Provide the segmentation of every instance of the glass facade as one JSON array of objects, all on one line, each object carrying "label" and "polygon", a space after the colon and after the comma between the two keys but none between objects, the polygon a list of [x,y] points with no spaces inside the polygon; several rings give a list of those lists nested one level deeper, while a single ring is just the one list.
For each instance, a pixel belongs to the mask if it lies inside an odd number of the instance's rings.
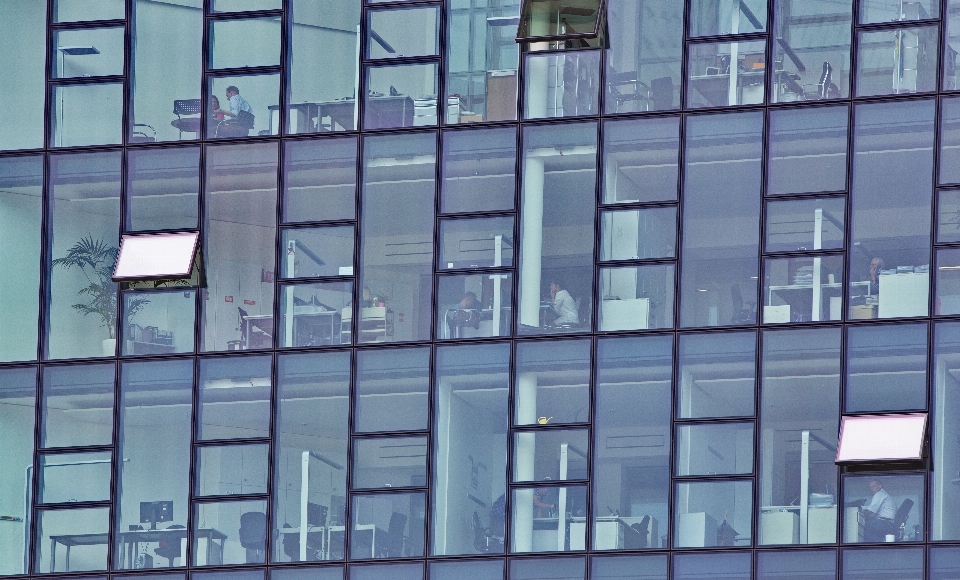
[{"label": "glass facade", "polygon": [[[952,579],[960,577],[960,95],[960,1],[923,0],[0,0],[0,341],[0,577],[111,580],[442,580]],[[836,462],[842,417],[908,414],[926,416],[922,461]],[[129,235],[198,239],[191,274],[183,279],[113,278],[116,259]]]}]

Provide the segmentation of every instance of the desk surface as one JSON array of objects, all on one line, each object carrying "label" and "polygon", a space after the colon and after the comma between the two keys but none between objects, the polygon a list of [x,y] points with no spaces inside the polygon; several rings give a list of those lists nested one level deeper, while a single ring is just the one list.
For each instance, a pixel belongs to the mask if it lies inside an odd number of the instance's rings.
[{"label": "desk surface", "polygon": [[[181,527],[176,529],[150,530],[134,530],[117,532],[116,536],[118,540],[125,542],[156,542],[171,537],[187,538],[189,530]],[[110,536],[106,533],[94,533],[92,534],[69,534],[50,536],[51,540],[65,546],[83,546],[107,544]],[[227,539],[227,535],[216,529],[210,528],[196,529],[196,536],[207,537],[218,540]]]}]

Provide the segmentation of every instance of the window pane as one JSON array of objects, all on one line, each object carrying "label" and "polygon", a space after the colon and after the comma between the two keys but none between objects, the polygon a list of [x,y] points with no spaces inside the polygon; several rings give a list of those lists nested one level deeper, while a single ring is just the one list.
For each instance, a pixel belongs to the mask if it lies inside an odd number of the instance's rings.
[{"label": "window pane", "polygon": [[446,40],[446,83],[448,94],[448,110],[445,120],[446,124],[516,120],[517,111],[517,71],[519,64],[519,47],[514,38],[520,10],[520,0],[501,0],[495,3],[448,2],[446,12],[447,31]]},{"label": "window pane", "polygon": [[112,28],[101,28],[68,30],[54,32],[53,78],[64,78],[108,76],[122,75],[124,71],[124,27],[114,27]]},{"label": "window pane", "polygon": [[667,554],[659,555],[602,556],[592,557],[590,561],[591,571],[590,576],[592,580],[667,580]]},{"label": "window pane", "polygon": [[512,274],[494,274],[454,275],[439,276],[438,283],[437,337],[441,339],[508,336],[512,330],[511,299],[513,281]]},{"label": "window pane", "polygon": [[951,315],[960,314],[960,250],[954,249],[942,249],[936,251],[936,315]]},{"label": "window pane", "polygon": [[[281,29],[280,18],[257,18],[248,19],[213,20],[210,24],[210,34],[211,52],[210,67],[214,69],[268,66],[280,66],[280,41]],[[250,41],[256,39],[255,43]]]},{"label": "window pane", "polygon": [[195,572],[191,574],[191,580],[264,580],[265,570],[255,570],[236,570],[224,571],[202,572]]},{"label": "window pane", "polygon": [[772,102],[786,102],[845,98],[849,97],[850,77],[850,50],[851,38],[850,29],[854,1],[834,2],[827,0],[777,0],[776,5],[774,29],[777,33],[774,49],[774,61],[778,66],[773,78]]},{"label": "window pane", "polygon": [[689,36],[693,37],[764,32],[766,24],[766,3],[761,0],[749,0],[741,2],[734,0],[720,0],[719,2],[706,0],[694,0],[691,4],[690,29]]},{"label": "window pane", "polygon": [[598,22],[602,17],[599,11],[603,4],[598,0],[528,0],[524,2],[516,38],[563,37],[589,34],[597,31]]},{"label": "window pane", "polygon": [[196,289],[154,292],[128,292],[123,294],[122,354],[127,355],[145,355],[194,352]]},{"label": "window pane", "polygon": [[[938,216],[937,231],[937,243],[950,243],[960,241],[960,190],[942,190],[937,193]],[[943,162],[943,156],[941,156],[941,162]]]},{"label": "window pane", "polygon": [[[0,361],[35,360],[37,355],[39,304],[40,260],[43,170],[43,158],[39,156],[11,158],[0,160],[0,246],[17,251],[6,251],[0,254],[0,268],[15,275],[4,276],[0,283],[0,300],[5,306],[4,330],[0,335]],[[0,141],[4,140],[0,127]]]},{"label": "window pane", "polygon": [[110,501],[111,452],[45,454],[40,455],[39,462],[39,493],[36,504],[46,504],[78,502]]},{"label": "window pane", "polygon": [[673,580],[706,580],[720,576],[726,579],[737,580],[751,580],[751,561],[748,553],[722,553],[720,554],[683,554],[675,556],[674,561]]},{"label": "window pane", "polygon": [[206,153],[206,188],[204,218],[204,256],[208,267],[206,295],[210,298],[202,301],[204,312],[202,351],[266,349],[273,345],[273,278],[275,255],[278,150],[275,143],[258,144],[209,147]]},{"label": "window pane", "polygon": [[250,445],[206,446],[196,448],[196,474],[195,496],[205,496],[263,494],[267,492],[267,464],[268,446],[264,444],[254,444]]},{"label": "window pane", "polygon": [[[353,522],[350,541],[351,549],[351,559],[421,557],[424,553],[424,525],[425,493],[395,493],[371,495],[353,495],[351,518]],[[338,541],[331,535],[331,543]]]},{"label": "window pane", "polygon": [[676,116],[667,118],[639,119],[608,121],[604,124],[604,144],[603,203],[622,203],[676,200],[679,177],[680,121]]},{"label": "window pane", "polygon": [[678,108],[681,79],[683,11],[682,3],[653,0],[606,0],[606,7],[610,41],[606,51],[606,93],[605,110],[606,114],[673,109]]},{"label": "window pane", "polygon": [[0,4],[0,62],[0,77],[5,81],[0,87],[0,98],[8,110],[16,113],[6,115],[0,122],[0,150],[43,147],[45,57],[47,52],[46,29],[46,2],[19,2],[13,1]]},{"label": "window pane", "polygon": [[282,9],[282,0],[212,0],[212,12],[236,12],[260,10],[277,10]]},{"label": "window pane", "polygon": [[939,2],[932,0],[922,0],[905,3],[901,6],[891,4],[882,0],[859,0],[859,24],[880,23],[908,20],[921,20],[939,17]]},{"label": "window pane", "polygon": [[[657,548],[666,547],[669,522],[668,505],[670,466],[670,430],[673,340],[668,336],[599,339],[597,349],[597,373],[592,510],[594,520],[593,550]],[[593,579],[602,567],[595,558]]]},{"label": "window pane", "polygon": [[51,147],[62,147],[117,144],[122,142],[123,83],[102,83],[100,84],[77,84],[54,87],[51,111],[53,116],[52,123]]},{"label": "window pane", "polygon": [[[868,96],[936,91],[937,51],[938,26],[923,26],[890,30],[858,32],[857,96]],[[916,8],[920,3],[911,3]]]},{"label": "window pane", "polygon": [[366,59],[379,59],[439,55],[439,47],[438,29],[439,23],[439,6],[397,10],[380,10],[368,12],[368,21],[366,51]]},{"label": "window pane", "polygon": [[764,301],[763,320],[764,324],[834,320],[841,320],[843,272],[843,256],[838,255],[773,259],[765,259],[764,264]]},{"label": "window pane", "polygon": [[624,260],[670,258],[676,258],[677,216],[677,208],[672,206],[631,210],[608,211],[601,213],[601,239],[600,260]]},{"label": "window pane", "polygon": [[121,238],[121,243],[112,275],[113,280],[125,280],[132,281],[165,278],[183,278],[189,275],[193,265],[199,232],[173,232],[156,234],[124,234]]},{"label": "window pane", "polygon": [[679,369],[678,376],[680,380],[678,410],[678,418],[695,418],[754,415],[754,394],[756,379],[756,334],[752,332],[725,333],[717,334],[681,335],[679,339]]},{"label": "window pane", "polygon": [[[940,166],[939,183],[947,184],[954,183],[960,183],[960,98],[943,98],[940,102],[941,106],[940,133]],[[958,17],[960,17],[960,3],[957,4]]]},{"label": "window pane", "polygon": [[368,93],[364,105],[364,129],[373,129],[416,126],[436,126],[438,119],[438,65],[434,63],[404,65],[367,67],[367,87]]},{"label": "window pane", "polygon": [[281,287],[281,324],[283,335],[279,342],[280,347],[325,346],[351,343],[351,306],[354,289],[351,281],[307,284],[286,284]]},{"label": "window pane", "polygon": [[516,425],[535,425],[581,423],[589,421],[590,363],[590,342],[586,340],[529,342],[516,344],[515,421]]},{"label": "window pane", "polygon": [[359,342],[395,342],[428,339],[431,330],[433,253],[436,147],[434,134],[375,136],[365,138],[361,238],[360,280],[358,284],[362,289],[362,312]]},{"label": "window pane", "polygon": [[509,563],[509,580],[584,580],[585,557],[549,557],[551,558],[523,559],[511,559]]},{"label": "window pane", "polygon": [[354,226],[333,226],[321,228],[286,229],[282,231],[282,245],[286,250],[284,262],[281,266],[281,278],[302,278],[352,275],[353,266]]},{"label": "window pane", "polygon": [[[147,566],[148,558],[142,560],[143,567],[161,568],[186,565],[185,554],[186,527],[188,510],[190,455],[190,432],[193,386],[193,362],[189,360],[126,363],[121,366],[120,424],[118,457],[131,460],[118,462],[118,476],[119,498],[115,515],[115,568],[130,569],[142,564],[139,555],[123,559],[125,544],[157,541],[158,545],[147,550],[147,555],[152,557],[152,566]],[[143,521],[140,506],[154,502],[172,502],[167,522]],[[130,526],[140,524],[145,531],[130,531]],[[162,452],[158,454],[158,444],[163,444]],[[154,527],[165,531],[151,532]]]},{"label": "window pane", "polygon": [[840,438],[836,460],[837,464],[894,460],[921,461],[924,457],[924,436],[926,432],[927,413],[911,413],[909,414],[884,415],[842,416],[840,427]]},{"label": "window pane", "polygon": [[930,101],[912,101],[908,103],[859,105],[855,110],[856,120],[852,194],[852,244],[861,251],[851,253],[850,273],[851,295],[849,318],[880,318],[927,315],[931,225],[934,102]]},{"label": "window pane", "polygon": [[[433,555],[482,554],[502,554],[504,550],[505,502],[508,400],[510,351],[508,344],[440,346],[436,352],[436,375],[434,407],[436,412],[433,499]],[[450,578],[473,577],[469,575]]]},{"label": "window pane", "polygon": [[677,464],[676,474],[680,476],[695,475],[724,475],[753,473],[754,424],[750,422],[739,423],[699,424],[678,426],[676,434]]},{"label": "window pane", "polygon": [[455,268],[508,267],[513,265],[513,239],[514,221],[513,217],[494,217],[453,220],[440,220],[440,267],[450,269]]},{"label": "window pane", "polygon": [[[35,559],[35,571],[40,572],[72,572],[102,570],[107,570],[109,508],[82,508],[80,509],[43,510],[37,512],[37,539]],[[76,541],[83,537],[82,544]],[[66,558],[69,546],[70,557]]]},{"label": "window pane", "polygon": [[924,552],[921,548],[909,549],[892,549],[888,547],[863,550],[844,550],[842,556],[842,580],[870,580],[882,577],[893,577],[904,580],[919,580],[924,577]]},{"label": "window pane", "polygon": [[591,326],[594,235],[597,134],[595,123],[585,123],[528,127],[524,129],[523,176],[519,261],[520,265],[519,332],[532,334],[587,331]]},{"label": "window pane", "polygon": [[[62,366],[48,366],[43,369],[41,446],[46,448],[63,447],[75,447],[91,445],[108,445],[112,444],[115,371],[115,364],[105,364]],[[83,409],[82,414],[73,411]]]},{"label": "window pane", "polygon": [[[745,42],[693,44],[689,47],[687,103],[688,108],[713,107],[754,104],[764,103],[765,64],[765,42],[761,41]],[[731,67],[732,62],[738,63]]]},{"label": "window pane", "polygon": [[429,580],[458,580],[469,577],[473,580],[504,580],[504,564],[502,560],[474,560],[472,561],[433,561],[429,563]]},{"label": "window pane", "polygon": [[[350,354],[345,352],[284,355],[278,356],[278,395],[274,457],[274,529],[279,529],[280,535],[274,542],[273,562],[343,560],[343,528],[345,524],[346,492],[347,438],[349,410],[348,398],[350,371]],[[286,580],[329,580],[325,568],[318,575]],[[339,546],[334,546],[329,543],[335,525],[339,527]]]},{"label": "window pane", "polygon": [[753,480],[735,481],[683,482],[677,484],[675,500],[676,526],[674,541],[674,547],[751,546]]},{"label": "window pane", "polygon": [[266,508],[266,500],[246,500],[195,504],[193,518],[192,540],[193,566],[199,566],[263,563],[267,531]]},{"label": "window pane", "polygon": [[[587,429],[551,429],[549,430],[515,432],[513,445],[514,457],[512,482],[585,480],[589,479],[588,472],[589,433]],[[545,507],[537,505],[538,510],[543,512]],[[535,517],[547,517],[542,514]]]},{"label": "window pane", "polygon": [[267,356],[240,357],[204,359],[200,361],[199,376],[200,386],[197,439],[206,440],[260,438],[269,436],[270,419],[269,414],[271,383],[271,358]]},{"label": "window pane", "polygon": [[860,326],[848,328],[845,403],[845,413],[872,412],[925,409],[927,397],[927,375],[926,370],[927,350],[927,325],[923,323],[902,325]]},{"label": "window pane", "polygon": [[285,142],[284,147],[284,176],[283,221],[289,223],[298,222],[353,219],[355,215],[357,180],[356,174],[357,154],[357,138],[344,138]]},{"label": "window pane", "polygon": [[201,2],[160,3],[149,0],[134,0],[133,38],[133,74],[131,78],[132,110],[131,142],[167,141],[200,138],[202,52],[203,18]]},{"label": "window pane", "polygon": [[512,489],[512,499],[511,536],[512,540],[511,553],[533,552],[580,551],[585,549],[586,522],[584,517],[586,508],[586,486],[561,486],[544,485],[536,487],[516,488]]},{"label": "window pane", "polygon": [[759,224],[763,120],[760,113],[746,113],[690,117],[687,123],[682,241],[681,251],[680,326],[719,326],[731,324],[754,324],[756,320],[757,258],[759,247]]},{"label": "window pane", "polygon": [[960,468],[960,442],[951,430],[957,428],[960,418],[953,411],[958,390],[956,369],[960,368],[960,327],[955,323],[940,323],[935,326],[935,356],[933,368],[937,369],[933,385],[932,410],[930,437],[931,461],[937,461],[938,469],[932,472],[931,511],[931,540],[952,540],[960,538],[960,522],[957,518],[956,499],[960,490],[953,481]]},{"label": "window pane", "polygon": [[275,568],[269,571],[269,580],[343,580],[344,574],[343,566],[327,566],[325,567],[295,568]]},{"label": "window pane", "polygon": [[[361,6],[361,0],[340,0],[336,2],[317,2],[313,0],[292,0],[293,23],[289,56],[289,118],[288,133],[308,133],[332,131],[353,130],[356,126],[357,71],[359,55],[358,41]],[[276,121],[273,126],[280,127]]]},{"label": "window pane", "polygon": [[930,550],[929,578],[932,580],[949,580],[956,577],[957,573],[960,572],[960,554],[956,547],[935,547]]},{"label": "window pane", "polygon": [[211,109],[207,121],[207,138],[231,138],[258,135],[277,134],[280,126],[279,121],[274,113],[279,108],[280,88],[280,74],[265,74],[261,75],[237,76],[211,79],[209,85],[211,100]]},{"label": "window pane", "polygon": [[674,321],[675,265],[670,264],[637,267],[603,268],[599,271],[601,296],[598,328],[602,331],[631,330],[654,328],[673,328]]},{"label": "window pane", "polygon": [[394,487],[421,487],[426,485],[427,444],[427,436],[414,436],[410,437],[391,437],[357,438],[353,439],[352,470],[352,489]]},{"label": "window pane", "polygon": [[124,0],[99,0],[94,3],[84,0],[54,0],[53,21],[59,23],[117,19],[124,19]]},{"label": "window pane", "polygon": [[795,580],[833,580],[836,576],[836,550],[819,550],[815,551],[801,551],[779,552],[764,551],[758,553],[755,580],[778,580],[782,578],[784,571],[789,570]]},{"label": "window pane", "polygon": [[805,200],[771,201],[766,203],[765,252],[805,251],[827,249],[842,249],[844,242],[846,200],[840,196]]},{"label": "window pane", "polygon": [[844,501],[843,542],[895,542],[922,541],[924,526],[924,474],[885,474],[881,476],[849,475],[844,477]]},{"label": "window pane", "polygon": [[5,514],[14,519],[5,521],[0,531],[0,551],[7,556],[0,560],[0,576],[27,573],[28,565],[30,510],[28,494],[32,494],[32,468],[33,462],[37,372],[35,368],[13,368],[0,371],[0,430],[5,444],[0,449],[0,478],[7,495],[4,505]]},{"label": "window pane", "polygon": [[763,346],[760,421],[760,544],[812,544],[836,542],[838,468],[834,464],[839,416],[841,348],[841,334],[838,328],[809,330],[765,331],[763,335]]},{"label": "window pane", "polygon": [[442,136],[442,152],[441,213],[448,213],[514,210],[517,146],[516,142],[517,132],[512,128],[486,128],[467,131],[443,131]]},{"label": "window pane", "polygon": [[430,351],[428,347],[384,350],[366,350],[357,352],[356,403],[355,432],[379,432],[428,429],[428,406]]},{"label": "window pane", "polygon": [[525,64],[524,118],[531,119],[554,117],[565,117],[595,115],[599,113],[599,101],[600,51],[570,51],[562,53],[542,54],[527,54]]},{"label": "window pane", "polygon": [[152,150],[127,150],[127,184],[126,231],[189,229],[197,228],[200,162],[200,147],[194,147]]},{"label": "window pane", "polygon": [[349,580],[379,580],[383,578],[390,578],[393,580],[422,580],[424,577],[423,563],[410,563],[405,564],[365,565],[351,566],[349,573]]},{"label": "window pane", "polygon": [[839,191],[846,190],[846,178],[849,108],[844,107],[781,109],[770,112],[767,195]]},{"label": "window pane", "polygon": [[953,90],[957,89],[956,63],[957,59],[957,47],[960,47],[958,36],[960,21],[957,20],[960,15],[960,4],[955,0],[948,0],[946,5],[947,9],[947,13],[944,18],[945,22],[944,43],[943,52],[944,50],[943,77],[943,90]]}]

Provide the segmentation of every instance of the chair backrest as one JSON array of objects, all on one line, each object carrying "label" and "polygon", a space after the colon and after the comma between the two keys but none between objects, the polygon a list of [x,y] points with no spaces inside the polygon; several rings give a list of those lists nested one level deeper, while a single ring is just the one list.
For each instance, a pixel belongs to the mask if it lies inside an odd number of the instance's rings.
[{"label": "chair backrest", "polygon": [[262,512],[246,512],[240,515],[240,526],[238,534],[240,542],[242,547],[250,549],[264,549],[266,536],[266,514]]},{"label": "chair backrest", "polygon": [[665,110],[673,108],[673,82],[671,77],[663,77],[650,80],[651,94],[651,98],[654,110]]},{"label": "chair backrest", "polygon": [[[182,556],[181,543],[181,537],[178,535],[169,539],[160,539],[158,542],[158,547],[153,551],[159,556],[170,559],[178,558]],[[185,529],[185,526],[179,525],[171,525],[166,529]]]},{"label": "chair backrest", "polygon": [[406,526],[407,516],[397,512],[393,512],[391,516],[388,528],[388,533],[392,535],[402,536],[403,531]]},{"label": "chair backrest", "polygon": [[913,500],[905,499],[901,504],[894,517],[894,525],[898,528],[905,523],[914,504]]},{"label": "chair backrest", "polygon": [[182,100],[175,100],[173,113],[177,115],[199,115],[201,112],[202,103],[201,99],[186,99]]},{"label": "chair backrest", "polygon": [[483,528],[479,514],[475,511],[472,515],[471,525],[474,535],[473,543],[476,550],[482,553],[487,552],[487,539],[486,530]]}]

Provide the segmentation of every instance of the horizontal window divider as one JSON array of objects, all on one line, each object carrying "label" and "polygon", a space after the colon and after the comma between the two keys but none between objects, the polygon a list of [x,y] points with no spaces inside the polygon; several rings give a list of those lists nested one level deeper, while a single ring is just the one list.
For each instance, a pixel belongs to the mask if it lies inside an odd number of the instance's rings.
[{"label": "horizontal window divider", "polygon": [[276,350],[277,353],[298,353],[317,352],[321,350],[326,353],[332,352],[347,351],[356,347],[356,345],[348,344],[334,344],[332,345],[314,345],[304,346],[278,347]]},{"label": "horizontal window divider", "polygon": [[451,338],[439,338],[435,339],[435,344],[450,345],[486,344],[488,344],[499,339],[504,339],[509,340],[512,335],[504,335],[506,336],[488,337]]},{"label": "horizontal window divider", "polygon": [[213,495],[206,495],[202,496],[196,495],[190,500],[192,504],[221,503],[234,501],[238,502],[245,501],[259,501],[261,500],[270,501],[270,492],[266,493],[254,494]]},{"label": "horizontal window divider", "polygon": [[946,183],[944,184],[936,185],[935,188],[940,191],[960,192],[960,183]]},{"label": "horizontal window divider", "polygon": [[263,444],[267,444],[271,443],[271,438],[267,437],[260,437],[262,438],[242,439],[228,439],[206,440],[198,440],[194,442],[194,447],[212,447],[231,446],[242,445]]},{"label": "horizontal window divider", "polygon": [[638,209],[673,208],[679,208],[680,204],[678,200],[662,200],[660,201],[650,201],[644,202],[640,201],[621,203],[605,203],[601,201],[598,205],[601,211],[631,210]]},{"label": "horizontal window divider", "polygon": [[284,230],[290,230],[307,229],[321,227],[350,226],[358,226],[357,220],[353,219],[354,220],[338,220],[320,221],[298,222],[285,222],[280,224],[280,228]]},{"label": "horizontal window divider", "polygon": [[511,274],[515,271],[515,267],[496,267],[492,266],[487,268],[481,267],[459,268],[450,268],[436,269],[436,275],[444,275],[448,274],[452,275],[459,274],[498,274]]},{"label": "horizontal window divider", "polygon": [[108,19],[106,20],[97,20],[77,22],[52,22],[48,25],[51,31],[57,32],[65,30],[78,30],[94,28],[113,27],[126,27],[126,19]]},{"label": "horizontal window divider", "polygon": [[[597,35],[589,33],[584,33],[572,35],[555,35],[520,38],[518,44],[547,43],[554,43],[563,42],[567,40],[590,39],[596,38]],[[607,46],[587,46],[589,47],[567,48],[550,48],[543,50],[532,50],[528,47],[522,47],[521,51],[525,55],[559,54],[558,55],[583,52],[606,50]]]},{"label": "horizontal window divider", "polygon": [[[917,100],[935,100],[938,94],[933,90],[932,92],[923,92],[904,94],[874,95],[866,96],[856,96],[851,99],[855,105],[877,103],[875,104],[885,103],[887,104]],[[934,123],[938,122],[935,118]]]},{"label": "horizontal window divider", "polygon": [[236,12],[221,12],[211,11],[206,14],[207,22],[253,18],[280,17],[283,15],[283,9],[269,9],[267,10],[255,10]]},{"label": "horizontal window divider", "polygon": [[672,420],[676,426],[690,425],[707,424],[711,425],[720,423],[729,424],[731,423],[756,422],[756,416],[735,416],[733,417],[708,417],[686,418],[676,418]]},{"label": "horizontal window divider", "polygon": [[489,217],[516,217],[517,211],[515,210],[499,210],[495,211],[484,212],[480,211],[474,212],[450,213],[438,213],[437,215],[445,221],[454,221],[460,219],[466,220],[471,219]]},{"label": "horizontal window divider", "polygon": [[678,262],[678,258],[675,257],[671,258],[644,258],[625,260],[616,260],[598,261],[597,266],[602,268],[639,266],[665,264],[675,264]]},{"label": "horizontal window divider", "polygon": [[879,31],[892,29],[909,28],[923,26],[940,25],[940,18],[929,18],[921,20],[903,20],[883,22],[865,23],[855,25],[856,32],[862,32]]},{"label": "horizontal window divider", "polygon": [[209,67],[205,69],[204,76],[210,78],[218,78],[238,76],[249,76],[273,74],[282,74],[283,65],[270,65],[268,66],[245,67],[223,68],[215,68]]},{"label": "horizontal window divider", "polygon": [[728,474],[706,475],[700,475],[682,476],[673,474],[672,478],[675,483],[708,482],[750,482],[755,483],[758,477],[754,472],[746,474]]},{"label": "horizontal window divider", "polygon": [[[877,416],[880,415],[896,415],[914,413],[928,413],[928,409],[921,409],[893,410],[872,411],[842,412],[839,414],[843,417]],[[930,435],[928,425],[928,436]]]},{"label": "horizontal window divider", "polygon": [[950,242],[934,242],[933,246],[935,250],[936,249],[960,249],[960,241],[954,241]]},{"label": "horizontal window divider", "polygon": [[390,65],[417,64],[441,64],[441,55],[421,55],[419,56],[414,56],[390,58],[363,60],[361,64],[365,66]]},{"label": "horizontal window divider", "polygon": [[845,250],[841,248],[840,249],[820,250],[805,249],[803,250],[785,251],[771,252],[762,254],[763,257],[772,259],[777,258],[830,257],[840,256],[841,257],[845,255]]},{"label": "horizontal window divider", "polygon": [[99,500],[95,501],[79,501],[73,502],[45,503],[35,502],[34,508],[40,511],[47,511],[70,509],[108,508],[112,506],[112,500]]},{"label": "horizontal window divider", "polygon": [[177,228],[175,229],[145,230],[126,231],[122,232],[122,235],[150,235],[157,234],[180,233],[185,233],[189,232],[194,233],[200,233],[200,228]]},{"label": "horizontal window divider", "polygon": [[80,85],[111,84],[123,83],[126,77],[123,75],[107,75],[105,76],[77,77],[53,78],[47,80],[48,84],[52,87]]},{"label": "horizontal window divider", "polygon": [[769,36],[768,30],[756,32],[733,34],[724,34],[705,36],[688,37],[686,41],[688,45],[724,43],[761,41],[766,41]]},{"label": "horizontal window divider", "polygon": [[357,439],[373,439],[394,438],[420,436],[429,436],[430,430],[418,430],[416,431],[400,431],[378,432],[357,432],[352,434],[350,438]]},{"label": "horizontal window divider", "polygon": [[549,480],[513,481],[508,482],[508,486],[513,489],[524,489],[573,485],[588,485],[590,480],[586,479],[569,479],[565,480],[555,479]]},{"label": "horizontal window divider", "polygon": [[297,277],[299,278],[282,278],[278,277],[278,282],[283,285],[316,283],[341,282],[354,282],[356,278],[352,275],[336,276],[327,276],[307,278]]},{"label": "horizontal window divider", "polygon": [[748,105],[730,105],[703,107],[684,107],[684,113],[689,114],[712,114],[738,112],[748,112],[753,111],[764,112],[767,108],[761,104],[750,104]]},{"label": "horizontal window divider", "polygon": [[115,448],[111,445],[98,445],[94,446],[70,447],[61,447],[39,448],[37,449],[37,453],[43,455],[72,454],[75,453],[112,452]]},{"label": "horizontal window divider", "polygon": [[811,192],[791,194],[775,195],[765,195],[763,200],[768,202],[771,201],[782,200],[786,201],[795,200],[812,200],[824,198],[836,198],[847,194],[847,190],[842,190],[838,191]]},{"label": "horizontal window divider", "polygon": [[437,0],[391,0],[385,1],[375,0],[366,0],[368,11],[374,11],[382,9],[390,9],[420,7],[433,7],[441,3]]},{"label": "horizontal window divider", "polygon": [[380,487],[363,489],[365,488],[356,488],[348,490],[349,494],[353,496],[360,495],[375,495],[401,493],[418,492],[429,493],[429,488],[426,486],[414,487]]},{"label": "horizontal window divider", "polygon": [[141,355],[121,355],[118,357],[121,362],[126,362],[134,360],[140,362],[145,362],[153,360],[160,361],[169,361],[179,359],[188,359],[192,360],[196,358],[196,353],[192,352],[182,352],[180,353],[156,353]]},{"label": "horizontal window divider", "polygon": [[616,337],[645,336],[672,334],[676,333],[676,329],[672,327],[669,327],[646,329],[612,330],[598,330],[597,334],[605,338]]},{"label": "horizontal window divider", "polygon": [[512,425],[510,429],[514,432],[544,432],[556,430],[581,429],[589,428],[592,426],[587,422],[583,422],[579,423],[561,423],[533,424]]}]

